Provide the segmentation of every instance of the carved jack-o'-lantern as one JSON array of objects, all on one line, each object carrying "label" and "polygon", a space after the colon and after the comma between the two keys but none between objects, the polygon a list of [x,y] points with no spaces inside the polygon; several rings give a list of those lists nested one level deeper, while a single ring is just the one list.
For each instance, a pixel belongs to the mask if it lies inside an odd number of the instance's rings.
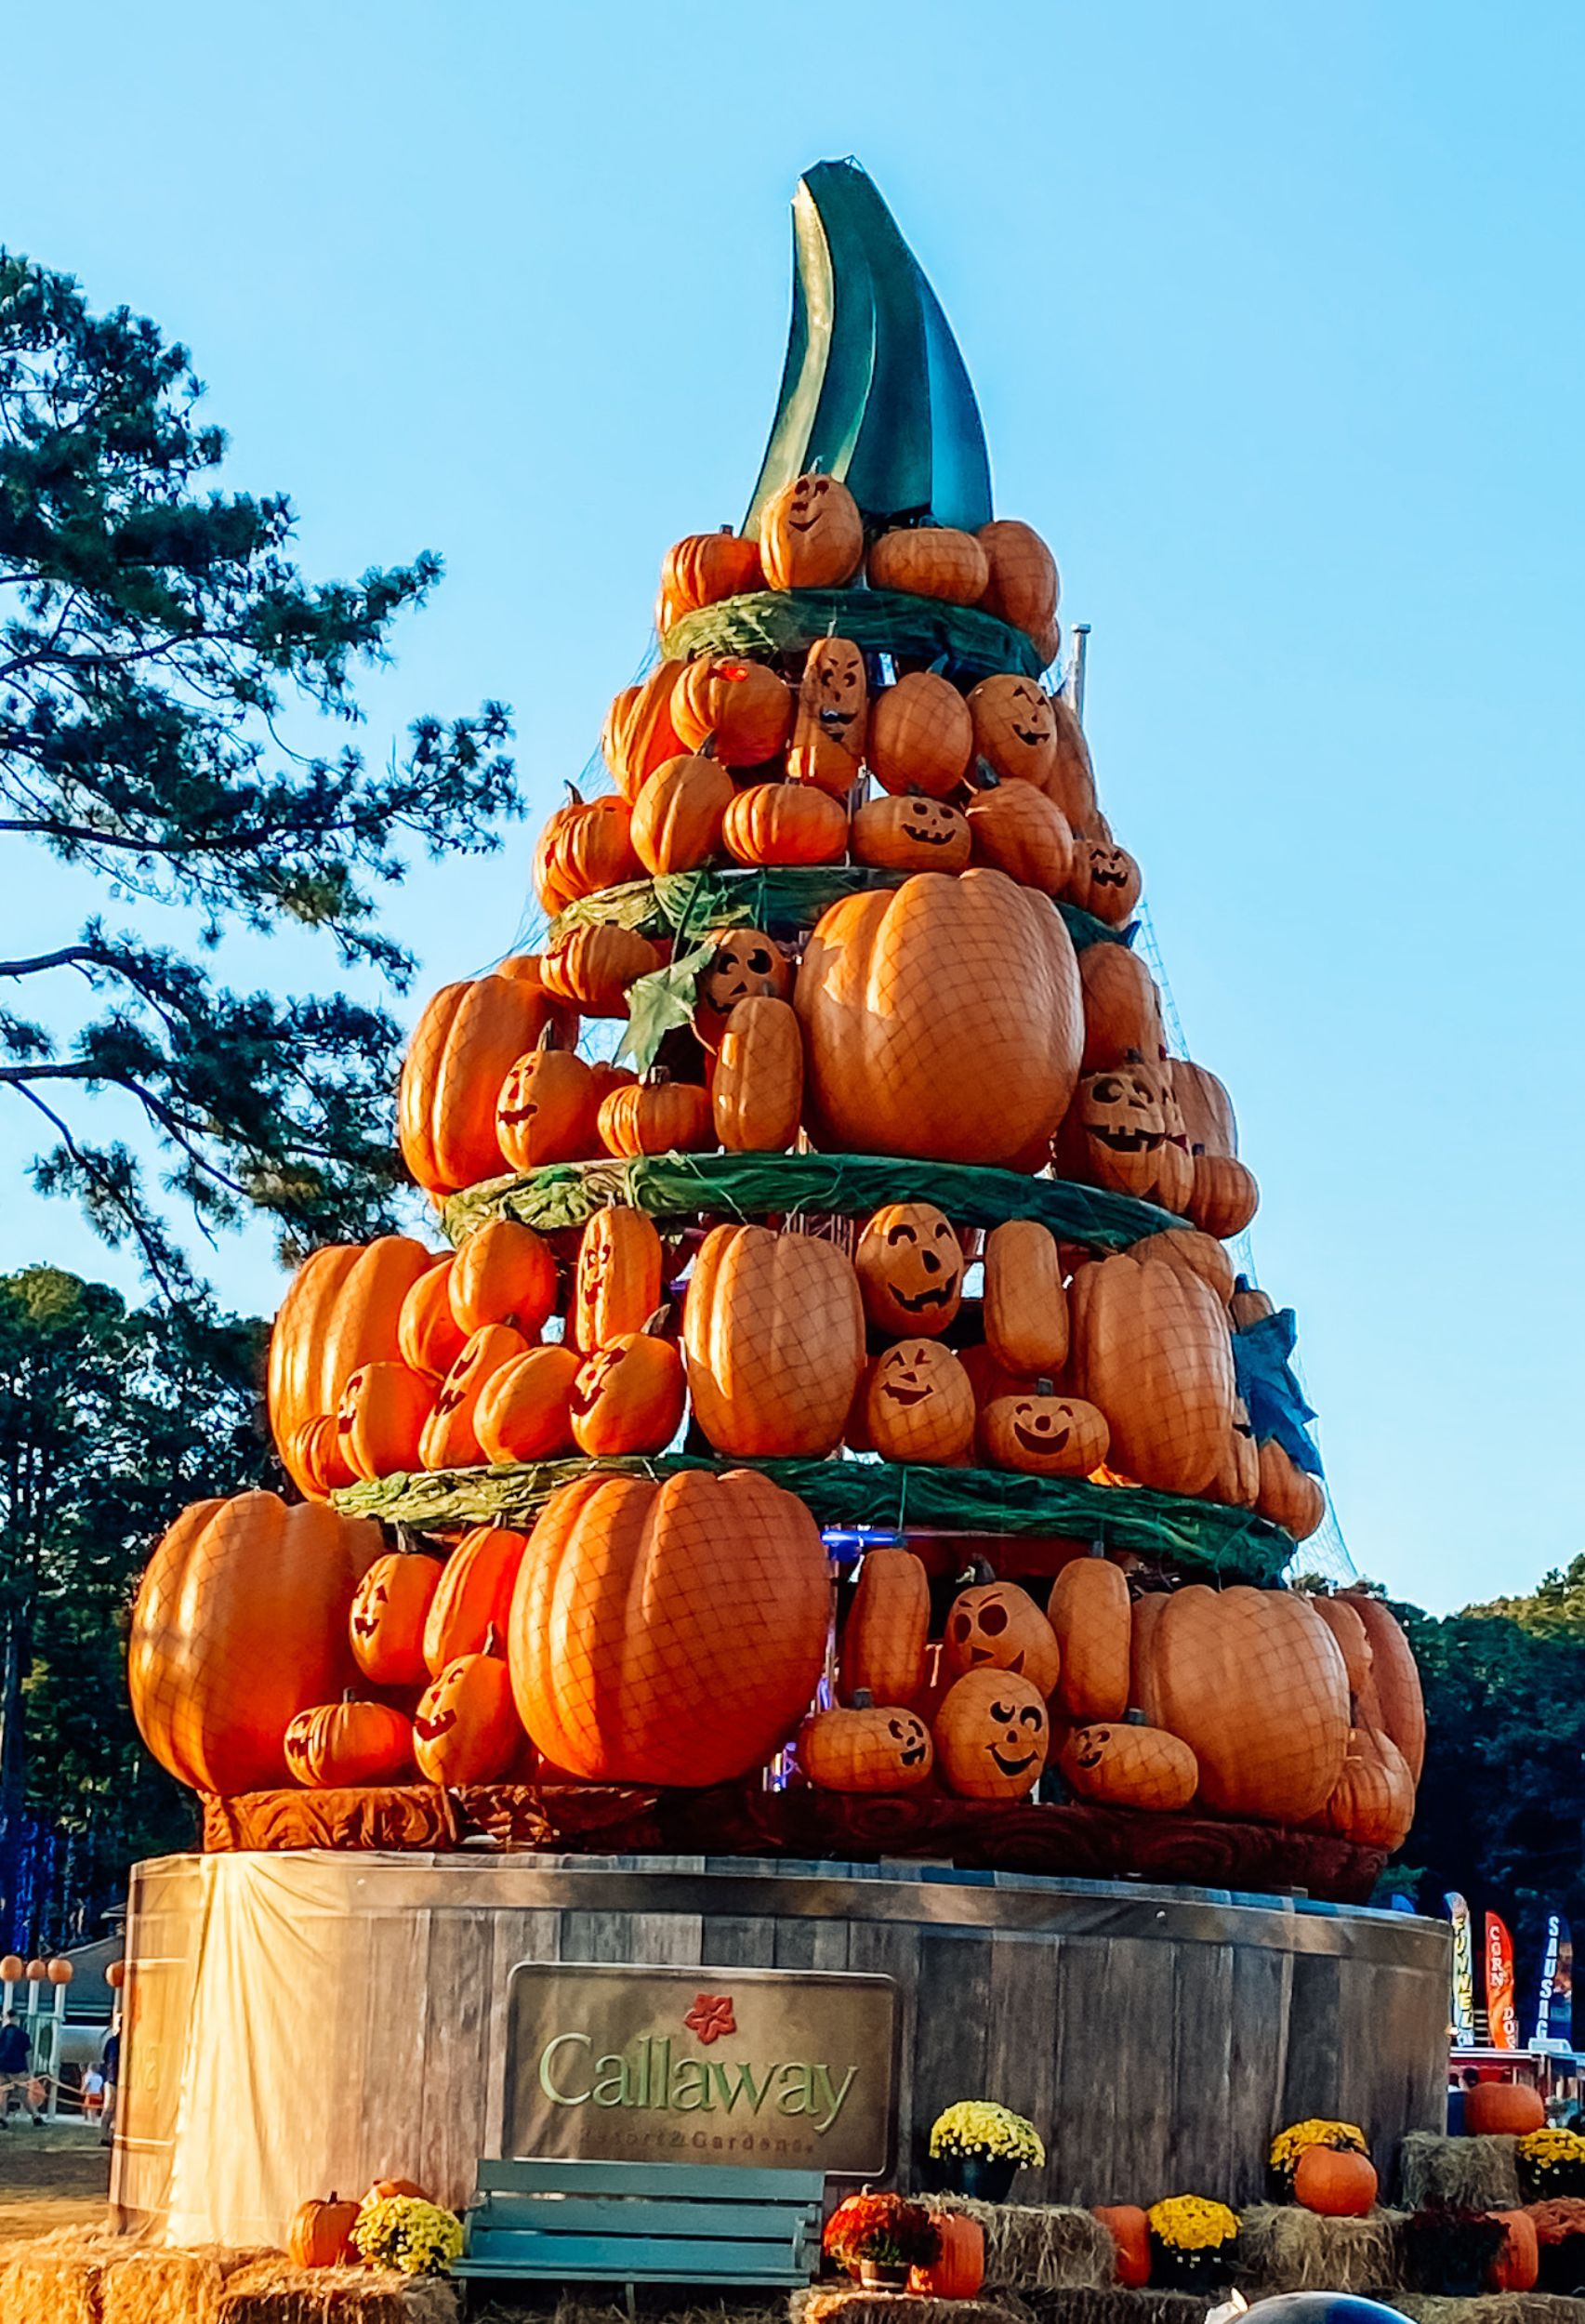
[{"label": "carved jack-o'-lantern", "polygon": [[930,1203],[894,1203],[876,1212],[862,1232],[853,1258],[867,1317],[881,1329],[934,1339],[951,1324],[959,1309],[965,1266],[962,1246],[945,1215]]},{"label": "carved jack-o'-lantern", "polygon": [[1191,1747],[1165,1730],[1131,1722],[1084,1725],[1071,1732],[1059,1755],[1059,1766],[1073,1790],[1085,1800],[1157,1812],[1173,1812],[1188,1805],[1198,1784],[1198,1763]]},{"label": "carved jack-o'-lantern", "polygon": [[627,1334],[639,1331],[661,1303],[664,1249],[653,1222],[645,1213],[625,1206],[613,1206],[591,1218],[581,1237],[570,1321],[575,1344],[588,1354]]},{"label": "carved jack-o'-lantern", "polygon": [[579,1448],[589,1456],[653,1454],[665,1450],[681,1421],[686,1400],[681,1357],[674,1344],[648,1332],[623,1334],[590,1357],[578,1371],[570,1402],[573,1433]]},{"label": "carved jack-o'-lantern", "polygon": [[956,1356],[937,1340],[917,1339],[898,1342],[878,1358],[868,1389],[866,1418],[875,1450],[886,1460],[943,1464],[961,1461],[968,1455],[974,1433],[976,1411],[971,1380]]},{"label": "carved jack-o'-lantern", "polygon": [[350,1618],[350,1644],[359,1670],[377,1686],[422,1685],[429,1676],[422,1642],[429,1606],[443,1571],[440,1560],[416,1554],[390,1553],[377,1557],[362,1578],[352,1603]]},{"label": "carved jack-o'-lantern", "polygon": [[863,654],[851,640],[834,637],[816,640],[808,651],[798,697],[786,770],[791,780],[812,784],[838,798],[845,799],[856,778],[863,759],[867,713],[867,680]]},{"label": "carved jack-o'-lantern", "polygon": [[952,1677],[984,1669],[1003,1670],[1028,1680],[1043,1700],[1055,1690],[1061,1671],[1061,1652],[1050,1622],[1025,1591],[1007,1581],[967,1588],[954,1600],[944,1629],[944,1667]]},{"label": "carved jack-o'-lantern", "polygon": [[981,1419],[982,1439],[990,1460],[998,1467],[1042,1475],[1088,1476],[1105,1460],[1110,1433],[1104,1415],[1092,1404],[1065,1396],[1037,1392],[996,1399],[987,1406]]},{"label": "carved jack-o'-lantern", "polygon": [[1038,1781],[1050,1749],[1050,1726],[1045,1703],[1031,1681],[1009,1670],[980,1669],[958,1678],[941,1701],[933,1725],[938,1771],[952,1792],[968,1798],[1010,1799],[1026,1796]]},{"label": "carved jack-o'-lantern", "polygon": [[494,1375],[516,1358],[527,1353],[534,1343],[511,1326],[491,1324],[473,1331],[442,1383],[419,1440],[420,1466],[430,1471],[475,1465],[483,1458],[473,1422],[479,1401]]},{"label": "carved jack-o'-lantern", "polygon": [[707,1048],[717,1049],[728,1017],[739,1001],[749,997],[769,997],[785,1000],[790,997],[793,984],[793,966],[773,938],[759,929],[744,928],[722,931],[714,955],[701,973],[696,989],[695,1029]]},{"label": "carved jack-o'-lantern", "polygon": [[1075,851],[1073,873],[1065,891],[1068,900],[1109,925],[1120,927],[1126,923],[1139,903],[1143,886],[1140,866],[1130,853],[1104,838],[1092,837],[1080,840]]},{"label": "carved jack-o'-lantern", "polygon": [[959,872],[969,865],[971,844],[971,828],[966,816],[951,803],[916,793],[873,799],[858,810],[850,825],[850,850],[855,862],[878,867],[915,871]]},{"label": "carved jack-o'-lantern", "polygon": [[973,725],[975,752],[1003,779],[1021,778],[1043,786],[1050,777],[1056,753],[1056,726],[1050,699],[1037,681],[1011,674],[998,674],[980,681],[967,699]]},{"label": "carved jack-o'-lantern", "polygon": [[863,522],[856,503],[844,483],[829,476],[812,473],[794,478],[766,503],[760,520],[759,547],[764,576],[771,588],[785,590],[841,586],[853,576],[864,554]]},{"label": "carved jack-o'-lantern", "polygon": [[929,1779],[934,1756],[931,1735],[923,1720],[907,1709],[873,1706],[861,1689],[861,1699],[852,1709],[832,1709],[815,1713],[805,1723],[798,1740],[799,1763],[811,1782],[819,1788],[842,1792],[900,1792],[915,1789]]},{"label": "carved jack-o'-lantern", "polygon": [[495,1781],[508,1771],[525,1740],[515,1709],[509,1673],[505,1661],[487,1652],[460,1656],[448,1664],[422,1695],[413,1723],[414,1754],[421,1773],[431,1782],[448,1786]]},{"label": "carved jack-o'-lantern", "polygon": [[1058,1139],[1059,1164],[1063,1175],[1141,1198],[1148,1198],[1156,1192],[1166,1129],[1159,1083],[1154,1073],[1139,1063],[1082,1077]]}]

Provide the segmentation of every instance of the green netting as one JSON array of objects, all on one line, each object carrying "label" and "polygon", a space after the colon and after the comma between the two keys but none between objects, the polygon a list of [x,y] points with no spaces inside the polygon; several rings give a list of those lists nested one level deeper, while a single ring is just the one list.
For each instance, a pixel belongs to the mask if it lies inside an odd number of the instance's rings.
[{"label": "green netting", "polygon": [[1123,1248],[1155,1233],[1184,1225],[1183,1220],[1153,1204],[1096,1188],[992,1168],[937,1161],[838,1154],[674,1154],[550,1165],[522,1175],[488,1181],[451,1196],[441,1212],[442,1229],[456,1247],[492,1220],[512,1219],[544,1232],[577,1226],[613,1204],[640,1208],[656,1218],[685,1218],[703,1213],[742,1221],[802,1212],[865,1217],[889,1202],[933,1201],[958,1224],[987,1228],[1013,1219],[1036,1219],[1065,1241],[1103,1249]]},{"label": "green netting", "polygon": [[973,679],[1004,671],[1038,679],[1043,669],[1037,651],[1024,632],[984,612],[898,591],[873,590],[862,585],[843,589],[756,592],[731,598],[689,614],[665,635],[661,650],[667,659],[687,659],[708,653],[766,657],[798,653],[831,634],[850,640],[864,651],[883,653],[921,664],[945,658],[949,674]]},{"label": "green netting", "polygon": [[660,1479],[687,1469],[754,1466],[799,1497],[825,1526],[1060,1536],[1169,1560],[1188,1573],[1256,1582],[1275,1582],[1295,1552],[1292,1538],[1251,1512],[1146,1489],[983,1470],[900,1465],[839,1459],[733,1462],[680,1455],[564,1460],[391,1476],[346,1487],[331,1496],[340,1511],[424,1529],[488,1524],[525,1528],[556,1488],[587,1473],[641,1474]]},{"label": "green netting", "polygon": [[[741,869],[713,867],[626,883],[598,891],[571,905],[551,922],[547,944],[578,926],[615,924],[654,940],[679,936],[693,941],[714,930],[747,926],[786,935],[811,928],[829,905],[855,892],[900,887],[910,874],[859,865],[819,866],[769,866]],[[1063,899],[1052,899],[1077,951],[1100,941],[1129,945],[1134,930],[1116,930]]]}]

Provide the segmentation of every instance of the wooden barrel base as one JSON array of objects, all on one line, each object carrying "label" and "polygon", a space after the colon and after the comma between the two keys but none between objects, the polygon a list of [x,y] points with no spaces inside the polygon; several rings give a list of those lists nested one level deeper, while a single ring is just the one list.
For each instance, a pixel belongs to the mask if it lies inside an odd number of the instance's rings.
[{"label": "wooden barrel base", "polygon": [[1299,1892],[1335,1903],[1360,1903],[1369,1896],[1387,1855],[1322,1831],[1093,1806],[953,1800],[935,1795],[842,1795],[806,1788],[773,1792],[735,1785],[699,1790],[504,1784],[454,1790],[417,1784],[357,1789],[281,1789],[205,1800],[205,1852],[446,1850],[487,1839],[505,1850],[638,1855],[697,1850],[775,1859],[926,1860],[962,1868],[1105,1879],[1131,1877],[1262,1894]]}]

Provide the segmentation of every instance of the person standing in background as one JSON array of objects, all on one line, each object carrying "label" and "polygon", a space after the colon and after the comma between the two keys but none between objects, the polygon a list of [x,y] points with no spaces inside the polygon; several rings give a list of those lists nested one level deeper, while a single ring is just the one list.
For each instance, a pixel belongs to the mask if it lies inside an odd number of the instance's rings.
[{"label": "person standing in background", "polygon": [[102,2068],[104,2079],[103,2101],[100,2120],[100,2144],[108,2146],[113,2143],[113,2131],[117,2104],[121,2028],[118,2015],[107,2040],[102,2055]]},{"label": "person standing in background", "polygon": [[34,2127],[39,2127],[41,2119],[30,2096],[31,2041],[27,2031],[16,2019],[13,2012],[7,2011],[0,2024],[0,2128],[7,2127],[13,2102],[20,2095]]}]

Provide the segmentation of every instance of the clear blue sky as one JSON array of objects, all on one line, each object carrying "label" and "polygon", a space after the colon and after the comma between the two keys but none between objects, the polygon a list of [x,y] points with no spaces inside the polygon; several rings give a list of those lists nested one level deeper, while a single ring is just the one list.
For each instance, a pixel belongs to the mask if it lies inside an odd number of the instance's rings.
[{"label": "clear blue sky", "polygon": [[[1191,1050],[1230,1082],[1265,1198],[1255,1238],[1264,1280],[1294,1305],[1340,1514],[1357,1564],[1433,1607],[1526,1585],[1583,1546],[1580,947],[1582,180],[1578,159],[1585,21],[1576,5],[1384,0],[1374,6],[826,4],[787,10],[513,4],[125,7],[82,0],[67,32],[40,10],[7,22],[0,238],[155,317],[192,346],[243,483],[294,495],[305,562],[326,574],[438,548],[450,577],[368,699],[373,749],[413,712],[510,698],[535,816],[589,754],[606,702],[644,652],[657,558],[673,535],[738,517],[756,472],[786,343],[789,197],[801,166],[852,152],[869,167],[934,281],[978,386],[1003,512],[1030,518],[1058,549],[1067,616],[1094,624],[1090,720],[1107,808],[1136,852]],[[416,872],[390,917],[424,959],[424,990],[509,949],[525,911],[529,837],[520,826],[493,862]],[[24,1126],[0,1117],[0,1264],[48,1256],[130,1283],[64,1211],[22,1191]],[[20,946],[64,938],[84,899],[58,868],[11,859],[5,907]],[[231,982],[330,980],[330,958],[303,942],[227,948]],[[268,1310],[280,1291],[264,1238],[250,1235],[213,1261],[228,1299]]]}]

